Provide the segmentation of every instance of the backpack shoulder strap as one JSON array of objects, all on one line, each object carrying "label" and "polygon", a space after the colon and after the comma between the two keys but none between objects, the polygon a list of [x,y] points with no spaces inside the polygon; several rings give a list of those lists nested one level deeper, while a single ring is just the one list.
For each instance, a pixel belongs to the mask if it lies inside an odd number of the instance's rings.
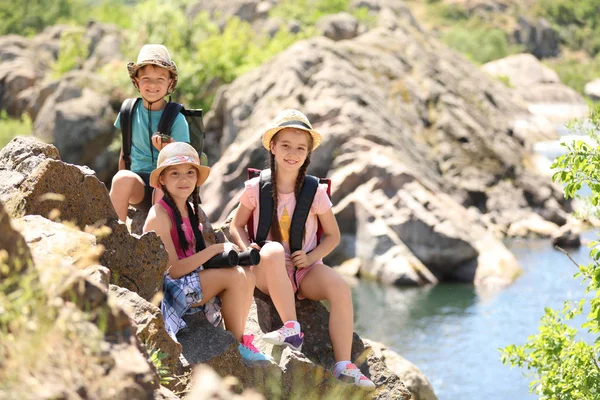
[{"label": "backpack shoulder strap", "polygon": [[119,119],[122,135],[122,143],[123,159],[125,163],[125,167],[129,170],[131,167],[131,152],[132,130],[133,113],[141,98],[128,98],[123,102],[121,106]]},{"label": "backpack shoulder strap", "polygon": [[292,217],[290,229],[290,249],[292,253],[302,249],[302,243],[304,236],[305,225],[319,184],[319,179],[310,175],[306,175],[298,196],[295,209]]},{"label": "backpack shoulder strap", "polygon": [[183,105],[179,103],[173,102],[168,102],[164,109],[158,124],[158,133],[165,135],[170,135],[172,126],[179,113],[184,109]]},{"label": "backpack shoulder strap", "polygon": [[255,241],[260,245],[265,241],[266,241],[271,225],[273,209],[273,202],[271,194],[271,171],[268,169],[260,172],[259,191],[259,216],[258,227],[256,233]]}]

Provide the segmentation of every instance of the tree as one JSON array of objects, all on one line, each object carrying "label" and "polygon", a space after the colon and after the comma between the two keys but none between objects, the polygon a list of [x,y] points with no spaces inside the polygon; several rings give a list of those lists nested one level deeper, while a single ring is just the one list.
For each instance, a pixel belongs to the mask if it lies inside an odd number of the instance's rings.
[{"label": "tree", "polygon": [[[590,245],[592,262],[586,266],[579,266],[575,277],[583,280],[586,285],[582,300],[575,302],[565,302],[564,308],[560,311],[549,308],[545,308],[545,314],[541,319],[538,333],[528,338],[526,343],[520,346],[510,345],[501,350],[501,362],[534,371],[534,377],[531,383],[531,391],[537,393],[541,399],[587,400],[600,398],[600,368],[598,359],[600,348],[600,241],[595,241]],[[597,207],[600,196],[600,107],[590,111],[589,121],[571,124],[568,128],[573,132],[586,132],[595,143],[595,147],[580,140],[563,146],[568,150],[566,154],[557,158],[551,167],[559,170],[553,176],[553,180],[565,184],[564,193],[566,198],[573,198],[585,184],[591,189],[590,201],[593,207]],[[579,327],[574,326],[573,318],[579,315],[586,319]]]}]

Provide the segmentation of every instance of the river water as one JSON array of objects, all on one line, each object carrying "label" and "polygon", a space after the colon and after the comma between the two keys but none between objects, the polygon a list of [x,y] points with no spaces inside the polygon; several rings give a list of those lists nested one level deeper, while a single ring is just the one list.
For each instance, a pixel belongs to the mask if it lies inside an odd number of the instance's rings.
[{"label": "river water", "polygon": [[[529,380],[520,369],[502,365],[498,349],[509,344],[523,344],[529,335],[535,334],[545,306],[561,309],[565,300],[577,300],[583,297],[583,289],[579,281],[572,278],[577,269],[565,255],[552,248],[550,240],[513,241],[507,245],[518,259],[525,272],[510,287],[495,293],[480,293],[472,285],[458,284],[444,284],[427,288],[400,288],[383,286],[373,282],[361,281],[352,289],[355,308],[355,331],[360,335],[385,344],[419,367],[431,383],[440,400],[505,400],[536,399],[529,392]],[[580,264],[589,263],[589,249],[585,246],[569,253]],[[586,232],[582,238],[589,241],[596,238],[595,232]]]},{"label": "river water", "polygon": [[[565,300],[580,300],[583,296],[583,287],[580,281],[572,278],[577,269],[566,256],[552,247],[549,239],[511,241],[506,244],[520,262],[524,272],[509,288],[493,293],[480,292],[471,285],[459,284],[446,284],[425,288],[400,288],[383,286],[373,282],[361,281],[352,289],[355,309],[355,331],[360,335],[385,344],[416,365],[428,378],[440,400],[531,400],[538,397],[529,393],[529,379],[523,370],[501,364],[498,349],[510,344],[524,344],[529,336],[536,333],[546,305],[561,310]],[[551,159],[563,152],[558,141],[541,144],[536,150]],[[579,264],[589,264],[589,249],[585,246],[569,252]],[[597,232],[585,232],[581,239],[588,242],[597,238]]]}]

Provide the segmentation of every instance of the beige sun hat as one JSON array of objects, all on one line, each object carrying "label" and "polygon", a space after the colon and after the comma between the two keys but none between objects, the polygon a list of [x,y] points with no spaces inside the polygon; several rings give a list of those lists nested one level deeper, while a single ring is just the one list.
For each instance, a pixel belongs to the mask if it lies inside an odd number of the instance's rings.
[{"label": "beige sun hat", "polygon": [[263,134],[262,141],[263,146],[268,150],[270,150],[270,144],[273,136],[281,130],[287,128],[294,128],[303,130],[311,134],[313,141],[312,151],[320,145],[322,138],[321,134],[315,131],[306,116],[298,110],[294,109],[285,109],[278,114],[273,121],[270,128]]},{"label": "beige sun hat", "polygon": [[159,178],[163,170],[171,166],[183,164],[188,164],[197,169],[198,174],[196,186],[200,186],[208,177],[210,172],[210,168],[206,166],[201,165],[198,153],[191,145],[185,142],[172,142],[165,146],[159,153],[157,164],[157,168],[153,170],[150,176],[150,185],[155,188],[161,189]]},{"label": "beige sun hat", "polygon": [[127,69],[131,80],[134,86],[138,88],[135,80],[138,70],[147,65],[155,65],[167,69],[171,74],[173,81],[168,90],[167,94],[173,93],[176,87],[178,79],[178,71],[175,63],[171,59],[168,49],[164,45],[156,44],[145,44],[141,49],[138,55],[136,63],[131,62],[127,64]]}]

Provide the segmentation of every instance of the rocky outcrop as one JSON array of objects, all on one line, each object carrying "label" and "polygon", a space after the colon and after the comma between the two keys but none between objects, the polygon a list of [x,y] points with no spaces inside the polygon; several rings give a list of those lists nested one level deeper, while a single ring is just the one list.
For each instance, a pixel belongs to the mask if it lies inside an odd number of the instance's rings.
[{"label": "rocky outcrop", "polygon": [[[303,380],[308,382],[305,393],[315,393],[307,389],[317,385],[316,390],[319,397],[324,397],[331,392],[335,393],[337,398],[351,398],[361,393],[361,389],[348,385],[342,385],[327,371],[321,368],[331,369],[335,363],[329,332],[329,314],[320,302],[308,300],[296,301],[297,318],[306,331],[302,350],[302,354],[288,349],[275,348],[262,342],[257,343],[261,350],[273,355],[284,372],[283,381],[283,388],[289,388],[290,393],[296,393],[298,381],[289,378],[304,376]],[[410,399],[411,395],[399,377],[368,347],[356,333],[354,333],[351,357],[364,374],[370,377],[377,387],[372,396],[373,399]],[[259,335],[277,329],[282,323],[274,306],[269,297],[256,290],[255,295],[256,310],[252,307],[247,325],[247,331]],[[321,367],[319,368],[311,367],[312,363]]]},{"label": "rocky outcrop", "polygon": [[[88,227],[103,228],[98,230],[95,235],[85,234],[85,240],[89,242],[88,246],[100,257],[100,263],[111,270],[111,282],[120,285],[138,293],[148,301],[161,289],[161,280],[166,267],[167,255],[161,240],[153,232],[137,237],[131,235],[124,224],[119,223],[105,186],[95,177],[93,172],[87,168],[62,162],[55,147],[32,138],[15,138],[0,151],[0,177],[5,178],[0,181],[0,201],[5,201],[7,213],[14,218],[29,215],[39,215],[56,221],[69,221],[84,229]],[[66,242],[56,249],[60,259],[73,245],[80,245]],[[41,231],[38,235],[43,239],[46,235]],[[60,236],[68,238],[70,234]],[[102,248],[94,248],[100,244]]]},{"label": "rocky outcrop", "polygon": [[553,57],[559,55],[559,34],[546,19],[540,18],[533,24],[523,17],[519,17],[518,25],[513,34],[516,43],[524,46],[527,52],[532,54],[539,59]]},{"label": "rocky outcrop", "polygon": [[[221,92],[215,110],[207,118],[208,135],[218,139],[223,153],[204,186],[205,210],[211,220],[225,220],[237,203],[237,196],[245,179],[245,166],[260,167],[265,165],[266,153],[259,144],[261,134],[275,113],[286,107],[298,108],[304,111],[317,129],[325,135],[322,144],[311,157],[311,174],[333,178],[333,201],[343,237],[339,256],[331,255],[336,261],[357,256],[372,269],[371,274],[389,282],[421,284],[443,279],[473,280],[482,261],[491,262],[489,270],[500,273],[501,281],[508,282],[518,274],[517,262],[495,238],[507,235],[511,225],[526,215],[538,214],[555,222],[564,217],[566,204],[558,188],[526,169],[530,148],[525,140],[514,133],[520,121],[534,121],[524,106],[514,100],[513,92],[414,27],[398,25],[372,30],[353,39],[334,42],[321,37],[297,43],[262,67],[239,78]],[[395,10],[385,7],[379,12],[400,18]],[[521,124],[519,134],[534,129],[532,123],[525,129]],[[489,254],[504,254],[497,263]],[[507,208],[518,208],[522,213],[505,212]],[[491,242],[496,243],[492,252],[486,249]],[[546,81],[556,79],[550,72]],[[402,271],[391,273],[394,267]]]},{"label": "rocky outcrop", "polygon": [[317,21],[316,28],[320,30],[324,36],[335,41],[352,39],[359,34],[359,24],[355,17],[348,13],[340,13],[326,16]]},{"label": "rocky outcrop", "polygon": [[531,54],[516,54],[484,64],[482,68],[487,74],[506,80],[508,85],[512,87],[515,101],[525,104],[533,114],[544,117],[555,123],[563,123],[573,118],[587,117],[587,105],[581,95],[574,90],[562,84],[556,72],[545,66]]},{"label": "rocky outcrop", "polygon": [[[31,247],[35,267],[27,271],[9,270],[4,282],[10,282],[15,276],[19,278],[15,286],[2,286],[3,295],[0,299],[0,307],[6,312],[4,322],[9,324],[12,339],[2,342],[0,346],[11,346],[11,352],[3,351],[3,369],[11,370],[10,379],[4,380],[0,391],[0,398],[82,397],[107,398],[152,398],[154,391],[159,388],[157,371],[149,364],[143,347],[133,332],[129,318],[121,309],[108,301],[106,289],[86,279],[83,269],[94,266],[97,260],[89,254],[89,245],[93,240],[77,229],[49,221],[40,216],[27,216],[15,222],[15,229],[25,234],[22,238],[11,229],[3,229],[0,238],[12,240]],[[20,295],[18,314],[11,303],[12,291],[27,289],[27,295]],[[23,264],[30,262],[29,255],[17,254]],[[8,216],[2,212],[2,224],[10,224]],[[30,363],[32,351],[36,354],[35,361]],[[70,250],[60,248],[67,243]],[[42,335],[45,340],[39,340],[37,335]]]},{"label": "rocky outcrop", "polygon": [[383,344],[366,339],[362,339],[366,344],[371,347],[377,357],[381,359],[385,362],[386,366],[400,377],[412,395],[412,400],[438,400],[429,381],[419,369],[413,364]]},{"label": "rocky outcrop", "polygon": [[82,228],[88,225],[101,225],[112,219],[116,219],[116,214],[113,208],[105,186],[94,176],[94,172],[87,168],[62,162],[56,148],[52,145],[43,143],[32,138],[15,138],[0,151],[0,174],[5,178],[0,181],[0,198],[6,205],[8,211],[13,217],[35,214],[67,221],[72,221]]},{"label": "rocky outcrop", "polygon": [[[95,170],[102,181],[109,182],[117,167],[117,152],[108,148],[115,136],[113,124],[116,114],[114,109],[124,96],[120,91],[113,91],[113,85],[106,85],[106,79],[102,79],[94,72],[118,59],[122,68],[123,57],[119,50],[122,35],[115,26],[90,22],[85,28],[62,25],[52,26],[30,39],[17,36],[0,37],[0,109],[5,109],[10,116],[17,118],[26,112],[33,122],[33,135],[53,144],[60,150],[63,160],[70,163],[87,166]],[[58,78],[54,69],[61,52],[61,40],[74,43],[85,51],[86,59],[73,70]]]}]

